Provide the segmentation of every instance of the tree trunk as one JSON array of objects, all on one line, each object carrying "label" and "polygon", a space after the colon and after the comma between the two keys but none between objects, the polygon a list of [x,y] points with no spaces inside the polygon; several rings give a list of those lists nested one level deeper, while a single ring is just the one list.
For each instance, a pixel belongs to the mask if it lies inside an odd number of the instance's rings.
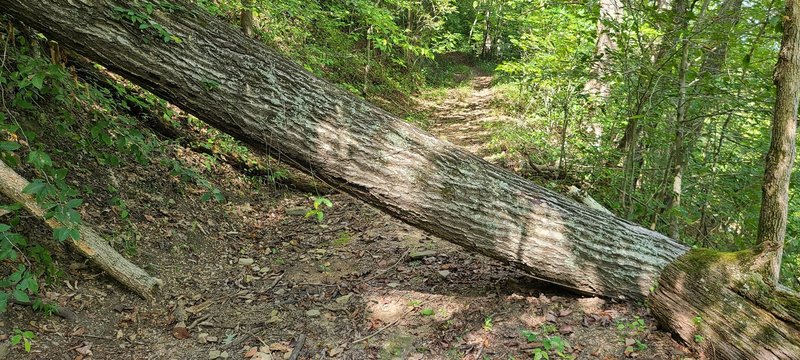
[{"label": "tree trunk", "polygon": [[688,55],[691,44],[688,40],[684,40],[682,47],[682,55],[679,70],[679,94],[677,102],[677,108],[675,124],[676,131],[672,149],[671,163],[668,171],[671,171],[671,189],[665,190],[666,196],[665,205],[667,216],[669,220],[669,234],[672,239],[679,240],[680,236],[680,221],[679,210],[681,202],[683,174],[684,168],[688,159],[688,149],[687,138],[688,134],[687,123],[687,110],[688,106],[687,91],[687,73],[689,65]]},{"label": "tree trunk", "polygon": [[487,9],[485,11],[484,20],[485,22],[481,52],[481,58],[488,58],[491,54],[492,43],[491,32],[492,29],[491,24],[491,16],[490,5],[487,5]]},{"label": "tree trunk", "polygon": [[[268,148],[332,185],[409,224],[465,248],[510,263],[537,277],[581,292],[639,300],[647,298],[665,267],[687,252],[688,248],[662,235],[616,217],[583,206],[483,160],[454,145],[438,139],[316,77],[189,3],[181,2],[186,8],[175,12],[154,11],[153,18],[182,42],[162,42],[160,37],[142,39],[152,34],[113,16],[115,4],[112,0],[69,0],[52,1],[0,0],[0,6],[12,15],[41,30],[68,47],[91,58],[242,141],[259,148]],[[749,327],[794,326],[794,332],[780,333],[784,337],[769,344],[773,350],[800,355],[796,313],[784,321],[779,310],[770,309]],[[763,344],[754,341],[728,342],[722,336],[714,348],[730,348],[738,352],[763,351]],[[684,308],[672,306],[655,294],[650,300],[663,306],[668,326],[670,317],[692,317]],[[723,315],[725,319],[738,319],[765,306],[744,301],[742,307]],[[676,297],[687,302],[695,302],[695,293]],[[734,330],[721,327],[712,329],[723,333]],[[662,276],[660,282],[671,280]]]},{"label": "tree trunk", "polygon": [[241,1],[243,8],[240,17],[240,24],[245,35],[252,38],[255,34],[255,30],[257,26],[257,21],[254,15],[253,8],[254,7],[253,0],[243,0]]},{"label": "tree trunk", "polygon": [[594,96],[603,101],[608,97],[610,90],[608,83],[604,79],[611,65],[611,53],[617,49],[616,36],[616,32],[613,28],[614,24],[621,23],[623,14],[623,6],[621,0],[600,0],[599,17],[597,24],[597,36],[595,52],[595,59],[592,65],[590,73],[590,79],[584,86],[584,93]]},{"label": "tree trunk", "polygon": [[[695,100],[688,97],[687,93],[688,89],[686,74],[689,68],[688,53],[692,43],[685,39],[679,71],[679,94],[675,137],[672,150],[671,179],[672,177],[671,191],[667,190],[665,198],[665,204],[669,225],[669,234],[674,240],[679,240],[681,225],[677,210],[681,204],[683,175],[688,165],[691,152],[703,129],[704,117],[698,116],[693,120],[687,119],[690,105]],[[704,54],[704,58],[696,81],[691,82],[696,85],[712,81],[720,72],[724,63],[728,47],[728,32],[738,23],[739,19],[742,0],[726,0],[721,6],[716,16],[703,21],[703,23],[713,23],[714,26],[707,25],[722,32],[712,43],[705,45],[711,49]],[[701,19],[706,9],[707,2],[700,13]],[[682,0],[675,4],[683,4]]]},{"label": "tree trunk", "polygon": [[762,200],[757,239],[757,243],[762,246],[765,255],[770,257],[770,267],[772,276],[776,282],[779,274],[787,223],[789,186],[794,159],[797,126],[798,102],[800,91],[800,0],[787,0],[783,24],[783,35],[782,44],[774,76],[774,81],[777,89],[772,128],[771,141],[766,160],[765,173],[762,189]]}]

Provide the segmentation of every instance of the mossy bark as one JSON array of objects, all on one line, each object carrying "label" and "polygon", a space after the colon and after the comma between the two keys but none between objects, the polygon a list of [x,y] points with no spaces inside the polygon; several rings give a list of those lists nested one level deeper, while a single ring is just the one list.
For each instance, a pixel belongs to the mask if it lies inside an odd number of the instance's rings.
[{"label": "mossy bark", "polygon": [[650,298],[652,312],[661,324],[675,333],[688,344],[692,344],[711,358],[738,359],[800,359],[800,300],[795,293],[777,288],[770,280],[768,267],[759,265],[759,258],[751,251],[731,253],[721,253],[705,249],[697,249],[689,252],[676,260],[664,269],[657,286]]}]

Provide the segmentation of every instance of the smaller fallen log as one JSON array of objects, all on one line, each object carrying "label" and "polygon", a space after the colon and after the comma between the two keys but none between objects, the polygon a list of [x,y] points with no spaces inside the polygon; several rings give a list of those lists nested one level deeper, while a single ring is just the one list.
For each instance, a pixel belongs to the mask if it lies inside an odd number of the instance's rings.
[{"label": "smaller fallen log", "polygon": [[598,210],[605,213],[611,215],[615,215],[593,198],[584,190],[580,189],[575,186],[570,186],[568,189],[568,195],[574,199],[592,209]]},{"label": "smaller fallen log", "polygon": [[[152,277],[143,270],[123,257],[110,246],[100,235],[87,225],[79,224],[80,240],[66,240],[67,245],[87,258],[97,266],[118,281],[143,298],[149,300],[153,300],[158,289],[163,284],[162,280]],[[45,218],[45,210],[41,208],[33,197],[22,192],[29,182],[0,160],[0,193],[12,200],[21,204],[23,208],[31,214],[43,220],[50,227],[55,229],[62,226],[57,220]]]}]

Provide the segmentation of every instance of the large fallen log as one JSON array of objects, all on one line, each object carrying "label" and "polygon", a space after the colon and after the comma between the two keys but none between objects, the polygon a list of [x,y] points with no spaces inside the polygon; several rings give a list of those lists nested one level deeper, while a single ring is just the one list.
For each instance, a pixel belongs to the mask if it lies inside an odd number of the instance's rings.
[{"label": "large fallen log", "polygon": [[[169,36],[150,28],[143,30],[119,15],[120,11],[140,11],[138,2],[122,3],[109,0],[0,0],[3,10],[43,33],[182,108],[200,119],[257,148],[266,148],[323,180],[405,222],[465,248],[514,265],[534,276],[581,292],[638,300],[650,299],[662,323],[689,343],[699,334],[705,341],[697,345],[729,358],[798,358],[800,343],[796,311],[797,296],[777,292],[771,284],[749,276],[747,286],[758,285],[758,292],[739,291],[742,283],[719,277],[727,272],[713,270],[730,266],[712,266],[728,255],[713,257],[698,268],[687,267],[696,253],[662,235],[606,213],[590,209],[495,166],[447,142],[442,141],[315,76],[188,2],[153,12],[148,20],[159,24]],[[732,335],[739,328],[726,326],[743,321],[767,336],[757,339]],[[731,302],[720,294],[737,299],[735,308],[716,311],[722,302]],[[686,331],[696,316],[708,322],[692,331]],[[696,296],[706,283],[716,284],[705,297]],[[723,322],[707,321],[711,316],[722,316]]]},{"label": "large fallen log", "polygon": [[[87,225],[83,224],[79,226],[80,240],[67,240],[66,244],[89,260],[112,277],[145,299],[152,300],[162,281],[149,275],[143,270],[123,257],[117,252],[98,234]],[[23,193],[23,189],[30,183],[0,160],[0,193],[8,198],[21,204],[23,208],[31,214],[41,219],[51,228],[57,228],[63,226],[57,220],[45,218],[45,210],[41,208],[33,197],[27,194]]]}]

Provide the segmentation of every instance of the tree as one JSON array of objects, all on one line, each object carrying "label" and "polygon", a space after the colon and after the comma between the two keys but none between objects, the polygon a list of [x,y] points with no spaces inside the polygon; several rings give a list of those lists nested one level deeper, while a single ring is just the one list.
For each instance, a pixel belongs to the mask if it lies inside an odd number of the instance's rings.
[{"label": "tree", "polygon": [[[735,26],[739,19],[741,7],[741,0],[725,0],[721,5],[717,15],[707,19],[703,18],[706,8],[701,9],[699,25],[695,26],[692,32],[700,32],[707,28],[725,29],[714,35],[713,40],[708,42],[704,47],[711,49],[705,52],[696,80],[691,82],[694,86],[687,83],[687,74],[690,66],[689,55],[693,44],[686,38],[682,40],[681,57],[679,68],[677,111],[675,125],[676,130],[672,148],[671,164],[669,168],[671,180],[670,188],[665,190],[665,205],[669,220],[669,235],[674,239],[679,240],[681,228],[679,212],[683,188],[683,178],[690,154],[703,128],[704,117],[699,116],[689,119],[690,104],[695,101],[689,93],[692,88],[704,82],[712,82],[721,70],[728,50],[728,40],[729,34],[726,30]],[[683,9],[683,28],[687,28],[688,20],[685,13],[692,10]],[[684,1],[676,1],[676,6],[685,7]]]},{"label": "tree", "polygon": [[623,5],[621,1],[617,0],[600,0],[599,12],[599,16],[597,24],[597,36],[595,54],[595,59],[591,69],[590,80],[584,85],[584,92],[590,95],[598,97],[602,101],[608,97],[610,91],[608,83],[604,79],[608,72],[612,62],[612,52],[617,49],[616,32],[614,29],[622,19],[623,13]]},{"label": "tree", "polygon": [[253,6],[254,8],[253,0],[242,0],[241,2],[243,8],[240,15],[240,23],[243,31],[246,36],[251,37],[255,36],[255,30],[257,26],[257,21],[254,15]]},{"label": "tree", "polygon": [[769,270],[773,281],[777,282],[779,276],[787,223],[790,178],[794,161],[797,126],[798,104],[800,97],[800,0],[787,0],[783,22],[783,31],[782,44],[774,75],[777,96],[774,109],[770,147],[767,153],[764,180],[762,187],[762,199],[757,238],[757,244],[761,247],[762,255],[768,258]]},{"label": "tree", "polygon": [[[662,323],[688,341],[699,332],[724,358],[795,358],[800,352],[800,298],[774,289],[743,267],[753,259],[751,253],[722,254],[687,248],[662,235],[600,211],[587,208],[491,164],[447,142],[441,141],[364,101],[320,79],[187,2],[177,11],[154,11],[151,20],[171,35],[168,39],[112,15],[116,6],[111,0],[39,2],[0,0],[5,11],[189,112],[250,145],[271,150],[340,189],[409,224],[470,250],[510,263],[534,276],[581,292],[639,300],[649,299]],[[695,315],[704,318],[704,327],[687,334],[684,324]],[[769,332],[763,336],[751,336],[730,325],[745,321],[753,331]],[[700,298],[695,291],[704,287],[714,287]]]}]

